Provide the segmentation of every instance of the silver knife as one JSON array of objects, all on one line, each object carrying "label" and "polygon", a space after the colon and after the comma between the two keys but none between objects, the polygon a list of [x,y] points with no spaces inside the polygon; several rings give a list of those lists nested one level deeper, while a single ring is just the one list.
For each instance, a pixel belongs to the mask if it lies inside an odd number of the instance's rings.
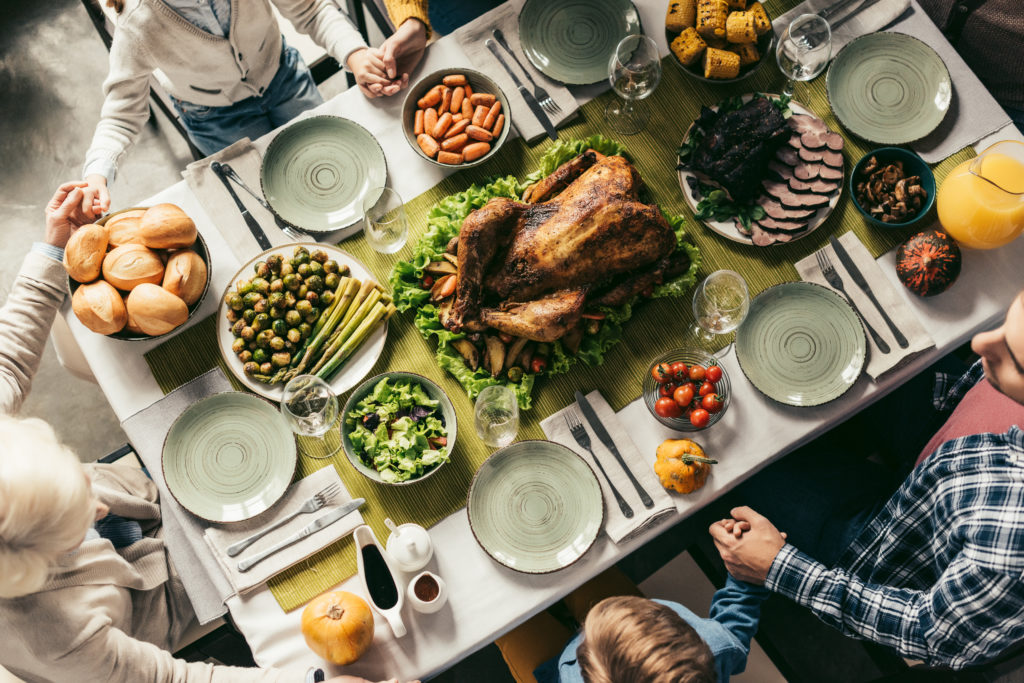
[{"label": "silver knife", "polygon": [[574,395],[586,420],[602,443],[614,456],[626,474],[639,496],[645,508],[652,508],[654,504],[650,496],[642,487],[629,468],[614,442],[590,404],[582,393],[578,389]]},{"label": "silver knife", "polygon": [[840,242],[834,236],[830,236],[830,243],[840,262],[844,267],[854,282],[868,297],[879,312],[901,348],[907,348],[909,344],[907,339],[895,325],[888,315],[883,309],[871,290],[866,280],[854,262]]},{"label": "silver knife", "polygon": [[231,185],[219,162],[213,161],[210,165],[211,169],[222,182],[237,206],[250,231],[261,248],[265,250],[271,249],[272,245],[261,227],[242,202]]},{"label": "silver knife", "polygon": [[531,111],[541,124],[549,137],[553,140],[557,140],[558,136],[554,126],[550,119],[542,109],[534,96],[528,91],[515,74],[498,49],[497,44],[490,38],[485,39],[485,45],[491,52],[503,67],[508,74]]},{"label": "silver knife", "polygon": [[365,502],[365,498],[356,498],[319,517],[298,532],[269,548],[249,558],[239,561],[237,567],[239,572],[246,572],[258,563],[281,550],[322,529],[330,525],[361,507]]}]

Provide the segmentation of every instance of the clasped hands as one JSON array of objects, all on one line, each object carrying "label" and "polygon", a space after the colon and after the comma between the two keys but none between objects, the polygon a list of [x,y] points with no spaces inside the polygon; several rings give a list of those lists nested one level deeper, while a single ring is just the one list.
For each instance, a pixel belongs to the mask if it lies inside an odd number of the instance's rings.
[{"label": "clasped hands", "polygon": [[757,585],[764,585],[773,560],[785,544],[786,534],[778,530],[768,519],[746,506],[733,508],[730,512],[732,517],[715,522],[708,529],[729,573],[738,580]]},{"label": "clasped hands", "polygon": [[348,57],[348,66],[355,76],[357,85],[365,96],[369,98],[394,95],[408,85],[410,73],[423,56],[427,40],[426,26],[418,19],[408,19],[389,37],[377,48],[366,48],[358,50]]}]

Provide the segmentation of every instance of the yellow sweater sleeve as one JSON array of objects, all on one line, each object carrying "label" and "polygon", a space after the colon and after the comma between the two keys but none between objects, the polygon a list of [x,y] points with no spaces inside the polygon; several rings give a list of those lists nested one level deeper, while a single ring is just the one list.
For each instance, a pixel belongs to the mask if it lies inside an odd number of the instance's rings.
[{"label": "yellow sweater sleeve", "polygon": [[385,0],[386,9],[393,24],[397,28],[408,19],[419,19],[426,27],[428,40],[431,34],[431,28],[428,16],[428,0]]}]

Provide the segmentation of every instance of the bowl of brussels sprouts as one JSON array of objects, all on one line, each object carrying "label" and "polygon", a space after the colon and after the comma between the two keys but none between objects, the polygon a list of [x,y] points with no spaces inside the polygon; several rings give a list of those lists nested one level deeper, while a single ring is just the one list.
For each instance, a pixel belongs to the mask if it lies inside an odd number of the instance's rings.
[{"label": "bowl of brussels sprouts", "polygon": [[327,381],[337,394],[354,387],[372,368],[383,348],[387,333],[387,320],[394,308],[387,290],[377,283],[367,268],[350,254],[333,246],[314,243],[297,243],[271,248],[246,263],[232,279],[221,301],[217,318],[218,344],[226,365],[234,376],[254,393],[277,400],[286,381],[299,374],[316,374]]}]

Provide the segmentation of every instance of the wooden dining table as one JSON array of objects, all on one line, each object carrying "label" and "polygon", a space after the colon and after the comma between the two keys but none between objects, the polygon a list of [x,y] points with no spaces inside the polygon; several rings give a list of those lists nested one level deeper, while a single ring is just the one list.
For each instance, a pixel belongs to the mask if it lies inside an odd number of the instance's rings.
[{"label": "wooden dining table", "polygon": [[[532,576],[512,571],[492,560],[476,543],[463,508],[429,529],[435,548],[435,572],[444,578],[450,591],[448,607],[430,616],[407,611],[408,635],[396,639],[383,619],[377,619],[374,646],[357,664],[335,671],[365,676],[372,680],[426,678],[442,671],[546,607],[738,485],[764,467],[840,423],[888,393],[977,332],[999,323],[1010,300],[1021,288],[1020,264],[1024,261],[1024,239],[997,250],[964,252],[961,278],[948,293],[929,299],[915,297],[897,283],[892,250],[877,259],[886,278],[897,288],[935,342],[935,347],[874,383],[864,375],[842,398],[817,407],[796,408],[776,403],[759,393],[745,378],[732,353],[721,361],[733,384],[732,407],[720,422],[700,436],[705,450],[721,457],[706,487],[686,497],[678,512],[620,545],[601,535],[581,561],[559,572]],[[389,185],[408,199],[439,184],[452,170],[427,163],[408,145],[401,127],[401,97],[368,100],[352,88],[320,106],[315,113],[340,115],[360,123],[378,139],[388,161]],[[65,309],[65,316],[108,401],[121,421],[164,397],[143,356],[159,342],[121,342],[89,332]],[[284,667],[325,666],[306,646],[299,628],[301,609],[284,613],[266,587],[226,601],[231,617],[251,647],[258,665]],[[228,246],[228,241],[183,180],[140,203],[144,206],[163,201],[178,204],[193,218],[213,255],[211,292],[223,292],[240,265]],[[651,456],[661,441],[678,435],[655,421],[639,398],[618,412],[639,452]],[[433,42],[413,77],[442,68],[470,64],[454,35]],[[665,0],[635,0],[643,25],[668,54],[663,32]],[[572,89],[581,105],[604,91],[606,83]],[[979,150],[996,140],[1024,138],[1010,125],[976,145]],[[209,296],[190,324],[215,312],[219,296]],[[360,592],[357,576],[343,582],[340,588]],[[262,152],[274,133],[254,143]],[[348,236],[336,233],[334,242]]]}]

